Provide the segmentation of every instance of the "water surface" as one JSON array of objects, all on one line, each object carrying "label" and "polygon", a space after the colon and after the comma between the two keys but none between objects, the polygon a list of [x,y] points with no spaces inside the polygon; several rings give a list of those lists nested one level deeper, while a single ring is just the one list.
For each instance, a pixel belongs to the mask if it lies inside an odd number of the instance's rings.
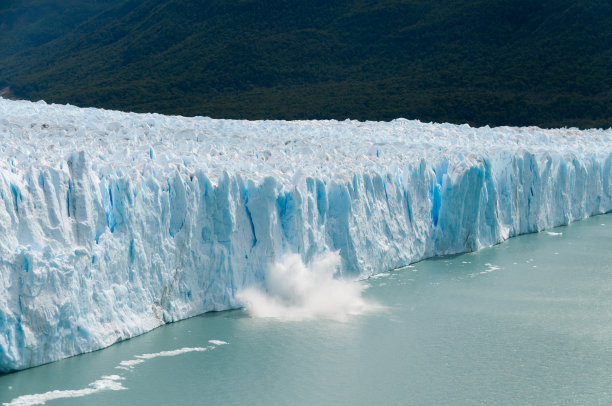
[{"label": "water surface", "polygon": [[[429,260],[368,280],[365,295],[387,309],[350,318],[344,322],[329,320],[285,321],[249,317],[243,310],[214,313],[172,324],[107,349],[0,377],[0,402],[8,403],[22,395],[84,389],[104,376],[111,376],[124,390],[99,389],[81,397],[50,400],[47,405],[156,405],[179,404],[225,405],[371,405],[580,404],[611,404],[612,394],[612,216],[608,214],[543,233],[522,236],[476,253]],[[182,349],[175,353],[159,353]]]}]

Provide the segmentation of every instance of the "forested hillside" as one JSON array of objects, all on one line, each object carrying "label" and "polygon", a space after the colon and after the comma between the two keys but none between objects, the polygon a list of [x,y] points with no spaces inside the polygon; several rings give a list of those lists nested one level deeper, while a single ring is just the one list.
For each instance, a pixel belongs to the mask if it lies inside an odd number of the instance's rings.
[{"label": "forested hillside", "polygon": [[7,0],[0,5],[0,89],[8,87],[15,97],[123,110],[231,118],[263,119],[350,118],[364,120],[387,120],[399,117],[477,125],[520,125],[598,127],[612,127],[612,3],[602,1],[532,0],[385,0],[379,1],[357,0],[318,1],[284,0],[219,0],[197,1],[175,0],[19,0]]}]

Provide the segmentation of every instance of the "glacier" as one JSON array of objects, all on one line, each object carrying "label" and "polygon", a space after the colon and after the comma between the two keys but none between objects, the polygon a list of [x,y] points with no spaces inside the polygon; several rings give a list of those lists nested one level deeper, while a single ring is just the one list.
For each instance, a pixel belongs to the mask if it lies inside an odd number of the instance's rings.
[{"label": "glacier", "polygon": [[535,232],[612,210],[612,130],[471,127],[467,125],[436,124],[400,119],[389,122],[327,121],[247,121],[140,114],[0,99],[0,373],[18,370],[99,349],[171,322],[206,312],[241,307],[236,292],[262,284],[268,268],[286,254],[297,255],[307,264],[327,252],[339,252],[342,278],[361,279],[433,256],[478,250],[520,234]]}]

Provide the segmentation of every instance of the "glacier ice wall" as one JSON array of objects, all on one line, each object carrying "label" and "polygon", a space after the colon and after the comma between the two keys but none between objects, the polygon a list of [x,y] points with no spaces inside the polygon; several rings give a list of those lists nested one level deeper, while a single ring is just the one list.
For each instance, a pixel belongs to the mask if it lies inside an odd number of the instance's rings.
[{"label": "glacier ice wall", "polygon": [[286,253],[298,253],[306,263],[325,251],[339,250],[344,277],[363,277],[437,255],[475,250],[523,233],[533,232],[612,210],[612,131],[522,128],[479,128],[401,120],[385,123],[346,121],[253,122],[144,115],[0,99],[0,372],[25,368],[100,348],[150,330],[162,324],[206,312],[238,307],[236,291],[260,284],[268,267]]}]

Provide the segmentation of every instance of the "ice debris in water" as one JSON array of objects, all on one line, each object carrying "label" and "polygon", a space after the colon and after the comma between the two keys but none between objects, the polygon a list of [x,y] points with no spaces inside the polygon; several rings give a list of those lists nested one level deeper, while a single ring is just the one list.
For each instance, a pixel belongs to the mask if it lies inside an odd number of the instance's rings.
[{"label": "ice debris in water", "polygon": [[44,405],[48,401],[60,399],[74,398],[78,398],[91,395],[103,391],[110,390],[115,391],[127,389],[123,386],[121,381],[126,379],[118,375],[112,375],[108,376],[104,376],[97,380],[89,384],[87,388],[76,390],[55,390],[39,394],[24,395],[18,397],[7,403],[3,403],[3,406],[25,406]]},{"label": "ice debris in water", "polygon": [[[23,406],[44,405],[47,401],[59,399],[74,398],[88,396],[102,391],[111,390],[115,391],[129,389],[120,381],[125,381],[125,377],[118,375],[111,375],[107,376],[103,376],[99,379],[89,384],[87,388],[76,390],[57,390],[49,391],[44,393],[23,395],[16,398],[9,402],[3,404],[3,406]],[[185,347],[180,349],[163,351],[156,353],[137,355],[135,359],[121,361],[115,369],[130,370],[148,360],[160,357],[172,357],[183,354],[193,352],[201,352],[213,349],[217,346],[229,344],[227,342],[219,340],[209,340],[210,346],[204,347]]]},{"label": "ice debris in water", "polygon": [[[236,293],[277,283],[267,277],[271,265],[284,263],[286,253],[294,253],[308,270],[324,252],[338,252],[338,272],[345,279],[364,278],[433,256],[476,250],[522,233],[539,231],[612,210],[612,130],[596,130],[520,128],[473,128],[467,125],[435,124],[400,119],[389,122],[327,121],[238,121],[128,113],[0,99],[0,350],[0,372],[30,367],[103,347],[150,330],[162,324],[206,312],[241,307]],[[280,288],[277,299],[298,308],[286,287]],[[280,283],[292,283],[290,276]]]}]

